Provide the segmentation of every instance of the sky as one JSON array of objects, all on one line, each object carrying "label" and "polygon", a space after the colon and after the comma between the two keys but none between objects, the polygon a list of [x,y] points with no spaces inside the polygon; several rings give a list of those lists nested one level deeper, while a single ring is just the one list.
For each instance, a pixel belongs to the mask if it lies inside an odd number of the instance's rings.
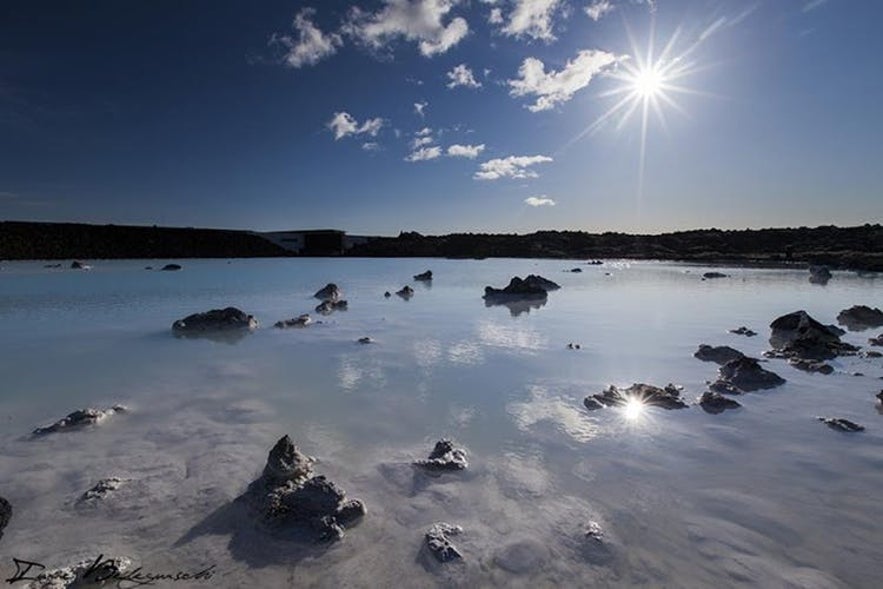
[{"label": "sky", "polygon": [[0,219],[277,230],[335,228],[355,234],[394,235],[401,231],[522,233],[548,229],[648,233],[714,227],[729,229],[883,222],[883,2],[831,0],[372,0],[134,2],[5,0],[0,6]]}]

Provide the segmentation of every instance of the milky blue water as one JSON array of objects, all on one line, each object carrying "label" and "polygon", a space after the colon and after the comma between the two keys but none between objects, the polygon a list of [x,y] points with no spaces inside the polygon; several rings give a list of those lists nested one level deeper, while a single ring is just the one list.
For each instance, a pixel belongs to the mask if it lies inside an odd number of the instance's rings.
[{"label": "milky blue water", "polygon": [[[855,357],[836,360],[832,375],[806,374],[774,359],[766,365],[789,381],[778,389],[745,395],[740,410],[711,416],[695,406],[675,412],[649,408],[632,420],[616,409],[588,413],[581,399],[610,385],[679,383],[692,403],[718,368],[691,357],[699,344],[729,345],[755,357],[767,349],[770,320],[800,308],[826,324],[854,303],[883,307],[882,280],[839,272],[827,286],[811,285],[806,270],[726,269],[728,279],[701,280],[705,267],[646,262],[590,266],[578,261],[379,259],[185,260],[181,272],[146,271],[166,261],[94,261],[92,270],[45,269],[40,261],[0,263],[0,491],[15,507],[15,518],[0,543],[0,574],[12,573],[12,556],[59,566],[96,553],[129,555],[147,568],[169,570],[216,564],[214,585],[381,586],[408,580],[407,586],[657,586],[876,587],[883,574],[878,552],[883,539],[883,510],[878,499],[883,483],[883,417],[873,396],[883,388],[883,360]],[[337,545],[307,556],[273,539],[239,533],[232,525],[193,535],[193,529],[237,495],[259,474],[270,446],[284,433],[320,461],[317,468],[368,505],[369,515]],[[235,341],[174,338],[169,325],[188,314],[233,305],[259,318],[261,328]],[[470,451],[470,470],[412,487],[407,462],[425,455],[439,437],[450,436]],[[533,272],[561,283],[544,304],[522,310],[483,304],[482,289]],[[32,440],[29,431],[81,407],[116,404],[132,409],[89,430]],[[421,554],[422,534],[436,520],[462,525],[463,561],[439,567]],[[107,475],[131,479],[118,496],[88,510],[76,505],[77,496]],[[350,310],[321,317],[311,294],[330,281],[342,287]],[[867,426],[862,434],[843,435],[814,420],[819,415],[846,417]],[[274,330],[273,322],[308,312],[318,322],[305,329]],[[590,520],[600,523],[607,534],[602,555],[583,537]],[[880,330],[848,333],[843,339],[862,346]],[[417,291],[410,300],[382,296],[407,284]],[[727,333],[742,324],[761,333],[752,339]],[[428,268],[435,274],[431,286],[410,279]]]}]

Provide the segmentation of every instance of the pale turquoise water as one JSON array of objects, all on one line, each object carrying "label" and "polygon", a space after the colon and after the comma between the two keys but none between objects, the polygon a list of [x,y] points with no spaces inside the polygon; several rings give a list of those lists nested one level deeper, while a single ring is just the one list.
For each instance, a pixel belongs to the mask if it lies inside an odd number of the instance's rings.
[{"label": "pale turquoise water", "polygon": [[[690,400],[699,395],[717,367],[691,358],[699,343],[728,344],[757,357],[767,348],[768,323],[776,316],[802,308],[827,324],[853,303],[883,307],[882,280],[840,273],[825,287],[808,284],[806,271],[728,269],[729,279],[701,281],[702,267],[655,263],[611,263],[568,274],[575,261],[310,259],[306,260],[184,260],[182,272],[148,272],[165,261],[95,261],[93,270],[44,269],[38,261],[0,264],[0,351],[3,379],[0,409],[0,492],[14,503],[17,515],[0,544],[0,572],[7,573],[13,556],[54,564],[99,550],[126,553],[155,568],[210,561],[225,573],[215,582],[231,586],[247,582],[379,586],[407,577],[416,586],[439,584],[484,585],[717,586],[874,586],[883,571],[878,559],[883,511],[876,499],[883,484],[883,421],[873,397],[883,386],[881,360],[847,359],[833,363],[839,372],[829,376],[802,374],[778,360],[768,364],[789,382],[772,391],[745,396],[743,410],[714,416],[694,407],[681,411],[650,410],[633,422],[614,411],[587,414],[581,398],[614,383],[683,384]],[[322,461],[320,468],[369,505],[369,517],[338,546],[314,559],[294,561],[282,554],[260,560],[226,532],[175,545],[182,535],[239,492],[258,474],[269,447],[285,432]],[[439,481],[415,494],[402,489],[384,466],[423,455],[440,436],[452,436],[471,451],[472,474]],[[234,343],[177,339],[168,331],[172,321],[194,312],[233,304],[259,318],[262,328]],[[562,284],[545,305],[514,317],[506,307],[483,305],[483,286],[537,272]],[[423,530],[437,519],[464,525],[467,559],[458,567],[436,570],[417,561]],[[120,402],[134,409],[97,429],[34,442],[25,438],[30,430],[78,408]],[[329,281],[341,285],[350,307],[304,330],[273,330],[273,322],[313,310],[312,293]],[[139,481],[137,496],[85,513],[70,502],[99,478],[121,472]],[[594,518],[608,528],[616,557],[599,565],[579,551],[581,530]],[[517,575],[503,567],[505,548],[526,539],[547,547],[533,566]],[[844,416],[867,426],[866,433],[845,437],[814,421],[816,415]],[[409,302],[382,294],[412,283],[417,293]],[[762,334],[749,340],[726,331],[745,324]],[[428,268],[436,275],[430,288],[409,279]],[[845,335],[845,340],[862,345],[877,331]],[[354,342],[367,334],[377,342],[365,347]]]}]

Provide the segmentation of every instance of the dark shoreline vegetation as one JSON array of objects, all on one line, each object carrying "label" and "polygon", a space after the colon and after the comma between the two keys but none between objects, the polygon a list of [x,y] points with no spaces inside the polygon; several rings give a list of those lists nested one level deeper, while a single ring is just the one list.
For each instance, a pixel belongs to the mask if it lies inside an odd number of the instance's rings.
[{"label": "dark shoreline vegetation", "polygon": [[[432,236],[403,231],[398,237],[376,237],[344,251],[342,241],[338,255],[357,257],[440,257],[469,259],[495,257],[519,258],[672,260],[709,264],[796,266],[823,264],[832,268],[865,271],[883,271],[883,225],[867,225],[841,228],[834,226],[732,230],[706,229],[650,235],[633,235],[614,232],[540,231],[525,235],[465,233]],[[0,221],[0,259],[13,260],[40,259],[107,259],[295,257],[299,255],[265,239],[259,233],[237,230]]]}]

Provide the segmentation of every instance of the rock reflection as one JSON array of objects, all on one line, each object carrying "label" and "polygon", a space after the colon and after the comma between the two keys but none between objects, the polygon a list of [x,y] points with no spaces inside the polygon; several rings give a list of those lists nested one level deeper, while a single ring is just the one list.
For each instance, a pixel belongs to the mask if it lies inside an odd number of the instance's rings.
[{"label": "rock reflection", "polygon": [[529,299],[511,300],[489,299],[484,299],[485,307],[504,306],[508,308],[512,317],[517,317],[524,313],[529,313],[531,309],[539,309],[548,303],[546,298],[541,299]]}]

